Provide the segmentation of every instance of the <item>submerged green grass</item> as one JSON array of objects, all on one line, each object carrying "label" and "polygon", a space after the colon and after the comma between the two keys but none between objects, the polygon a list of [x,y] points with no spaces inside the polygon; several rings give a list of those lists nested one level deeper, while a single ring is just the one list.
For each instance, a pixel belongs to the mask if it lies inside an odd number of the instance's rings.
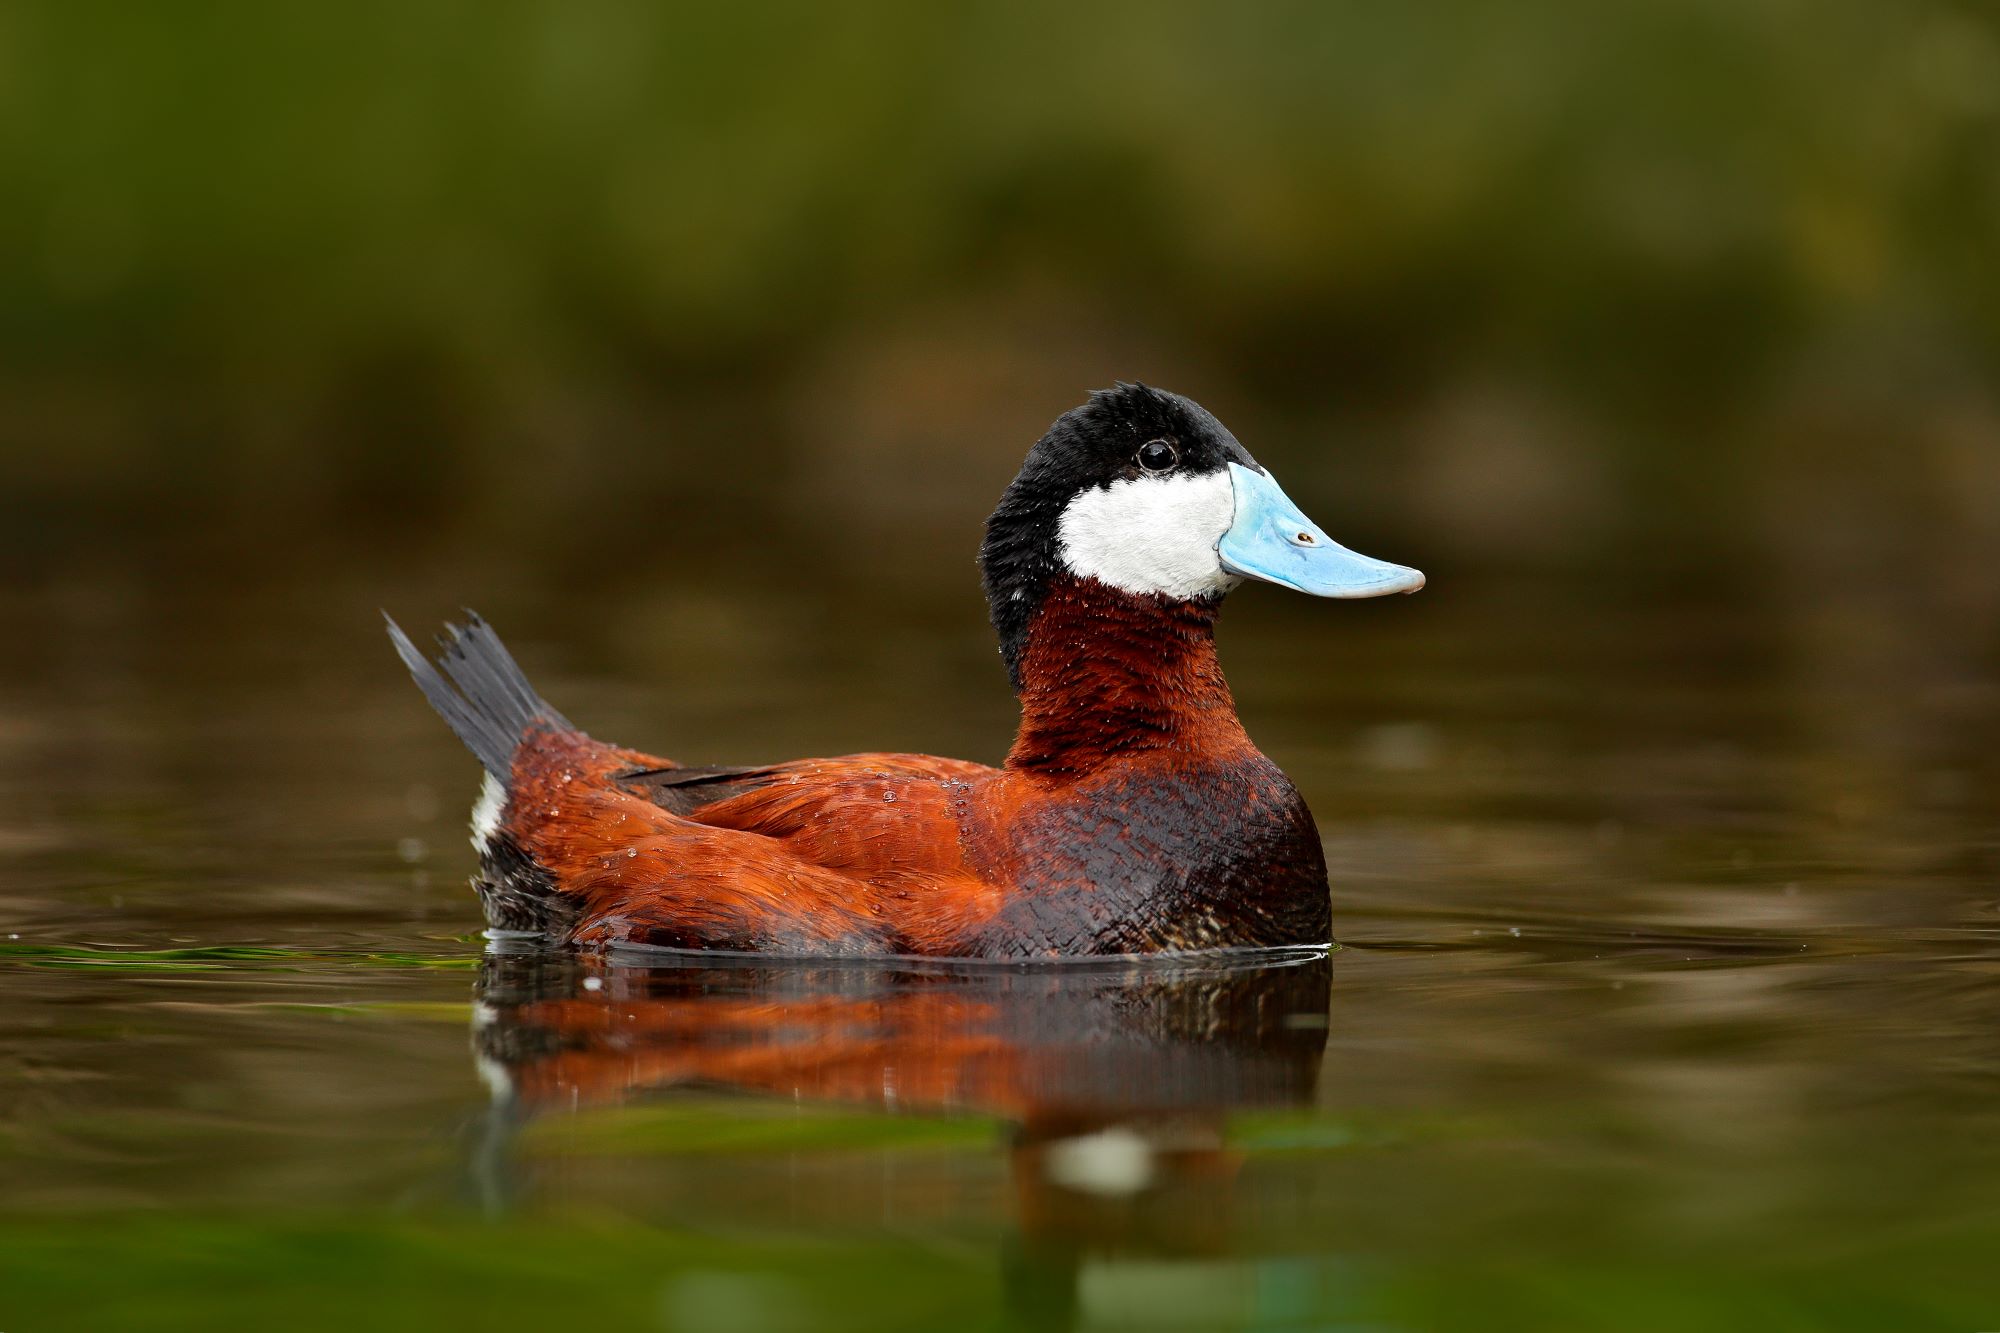
[{"label": "submerged green grass", "polygon": [[473,970],[480,964],[476,956],[437,956],[391,951],[347,952],[236,945],[212,945],[154,949],[127,949],[82,945],[0,942],[0,959],[31,967],[81,969],[115,968],[131,971],[181,972],[239,970],[295,970],[307,965],[382,968],[419,968],[449,970]]}]

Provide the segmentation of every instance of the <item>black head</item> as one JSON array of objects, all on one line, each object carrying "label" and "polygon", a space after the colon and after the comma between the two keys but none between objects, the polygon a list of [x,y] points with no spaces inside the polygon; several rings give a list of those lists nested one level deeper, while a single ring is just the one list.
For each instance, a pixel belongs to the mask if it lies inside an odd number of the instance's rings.
[{"label": "black head", "polygon": [[1220,597],[1233,582],[1214,557],[1215,546],[1233,512],[1227,468],[1231,462],[1259,472],[1263,470],[1217,418],[1186,397],[1144,385],[1122,383],[1093,393],[1086,403],[1063,414],[1034,447],[988,521],[980,559],[991,613],[1015,686],[1020,687],[1019,658],[1028,627],[1054,577],[1092,577],[1138,595],[1194,600]]}]

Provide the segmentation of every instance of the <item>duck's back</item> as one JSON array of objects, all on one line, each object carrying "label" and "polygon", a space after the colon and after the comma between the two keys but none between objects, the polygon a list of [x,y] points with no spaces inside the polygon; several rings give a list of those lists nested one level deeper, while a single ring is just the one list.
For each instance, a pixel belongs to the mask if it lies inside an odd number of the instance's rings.
[{"label": "duck's back", "polygon": [[474,833],[482,858],[482,891],[490,906],[540,897],[545,905],[534,928],[584,945],[635,944],[809,955],[954,954],[970,923],[995,912],[993,886],[966,869],[953,796],[997,772],[983,766],[916,755],[870,754],[751,768],[682,769],[665,760],[601,743],[568,728],[535,727],[523,739],[490,827]]}]

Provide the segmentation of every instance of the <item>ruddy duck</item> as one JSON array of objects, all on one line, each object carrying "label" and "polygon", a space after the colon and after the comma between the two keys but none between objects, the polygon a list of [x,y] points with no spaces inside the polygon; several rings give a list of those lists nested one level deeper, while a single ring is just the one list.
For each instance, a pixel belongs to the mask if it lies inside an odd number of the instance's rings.
[{"label": "ruddy duck", "polygon": [[472,823],[481,866],[476,883],[491,927],[591,949],[630,944],[773,954],[1037,959],[1320,944],[1331,939],[1329,890],[1319,834],[1300,794],[1244,732],[1215,654],[1214,624],[1222,597],[1247,578],[1337,599],[1417,591],[1423,574],[1347,551],[1308,520],[1219,420],[1184,396],[1125,383],[1062,415],[1034,447],[988,521],[981,559],[990,611],[1023,716],[1002,767],[914,754],[872,753],[744,767],[691,767],[589,738],[538,697],[495,633],[478,618],[450,629],[434,666],[391,621],[388,631],[419,687],[488,771]]}]

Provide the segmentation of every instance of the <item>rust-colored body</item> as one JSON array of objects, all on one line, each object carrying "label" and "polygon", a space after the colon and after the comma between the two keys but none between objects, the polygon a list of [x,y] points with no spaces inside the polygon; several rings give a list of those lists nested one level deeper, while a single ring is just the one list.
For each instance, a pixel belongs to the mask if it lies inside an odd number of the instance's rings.
[{"label": "rust-colored body", "polygon": [[585,947],[628,943],[812,955],[1071,956],[1217,947],[1324,943],[1331,933],[1324,864],[1312,818],[1284,775],[1257,751],[1240,724],[1214,652],[1214,605],[1135,596],[1090,581],[1064,580],[1051,587],[1034,620],[1021,661],[1022,728],[1003,768],[910,754],[865,754],[744,769],[698,770],[593,740],[563,725],[531,725],[516,750],[498,833],[486,856],[484,890],[493,900],[546,902],[531,925]]}]

